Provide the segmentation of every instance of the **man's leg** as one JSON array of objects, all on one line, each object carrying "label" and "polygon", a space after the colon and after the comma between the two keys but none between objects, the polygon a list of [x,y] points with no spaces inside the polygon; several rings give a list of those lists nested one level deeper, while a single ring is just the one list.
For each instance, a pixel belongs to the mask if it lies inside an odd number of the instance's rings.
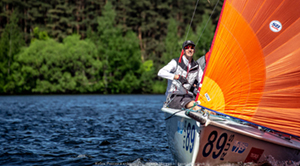
[{"label": "man's leg", "polygon": [[[197,103],[195,101],[192,101],[187,104],[185,107],[188,109],[190,108],[193,107],[193,110],[199,110],[200,108],[199,106],[197,106]],[[193,105],[196,103],[196,106]],[[193,106],[194,106],[194,107]]]},{"label": "man's leg", "polygon": [[[192,102],[189,102],[186,106],[187,109],[191,108],[192,106],[193,108],[193,110],[198,110],[202,108],[196,105],[195,107],[194,105],[194,103],[197,103],[194,101],[190,101]],[[208,111],[209,114],[216,115],[216,113],[211,111]],[[194,107],[193,107],[193,106],[194,106]]]}]

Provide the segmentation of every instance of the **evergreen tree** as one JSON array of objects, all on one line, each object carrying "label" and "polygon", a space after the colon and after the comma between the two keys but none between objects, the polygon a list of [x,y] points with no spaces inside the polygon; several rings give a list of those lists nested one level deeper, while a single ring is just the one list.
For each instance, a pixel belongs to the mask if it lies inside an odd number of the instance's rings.
[{"label": "evergreen tree", "polygon": [[118,15],[117,20],[122,26],[126,30],[131,29],[137,33],[140,47],[142,55],[141,56],[142,60],[145,61],[149,59],[160,57],[164,49],[162,46],[165,35],[167,32],[167,20],[169,17],[170,10],[169,6],[171,1],[169,0],[158,1],[152,0],[137,1],[129,0],[121,0],[117,2]]},{"label": "evergreen tree", "polygon": [[47,26],[48,34],[52,37],[54,37],[60,41],[62,41],[66,36],[71,34],[74,33],[77,23],[75,19],[76,19],[73,13],[74,10],[76,10],[76,7],[74,3],[68,3],[68,1],[62,0],[53,0],[55,1],[51,1],[51,5],[55,7],[53,8],[48,10],[47,15],[49,19],[49,23],[48,21]]},{"label": "evergreen tree", "polygon": [[[173,58],[180,56],[181,44],[186,38],[187,33],[193,13],[197,1],[191,0],[182,1],[174,0],[164,0],[160,1],[154,0],[135,1],[131,0],[114,0],[110,1],[104,0],[70,0],[66,1],[62,0],[47,1],[43,0],[38,1],[32,0],[1,0],[0,5],[0,70],[0,93],[25,92],[32,93],[32,89],[39,93],[70,92],[88,92],[93,91],[111,93],[123,93],[138,92],[141,88],[143,92],[162,92],[162,83],[154,80],[159,80],[156,75],[158,69]],[[202,33],[200,40],[197,44],[195,60],[206,53],[212,40],[222,5],[220,1],[211,19],[203,32],[206,23],[215,5],[218,0],[200,0],[197,7],[187,38],[197,42]],[[39,43],[41,47],[48,47],[47,51],[55,50],[53,58],[58,54],[65,59],[55,59],[65,63],[66,65],[61,64],[52,59],[54,66],[43,66],[44,73],[52,74],[55,79],[44,82],[52,77],[39,74],[40,66],[30,69],[32,66],[22,61],[13,63],[14,57],[19,51],[23,38],[17,39],[24,31],[26,43],[30,46]],[[84,44],[93,42],[96,50],[94,65],[80,64],[82,58],[74,52],[74,59],[64,56],[68,54],[66,43],[71,43],[81,49],[82,53],[86,54],[78,43]],[[15,31],[10,24],[12,23],[11,12],[19,9],[20,13],[15,22],[22,28]],[[76,63],[76,69],[67,66]],[[44,85],[54,87],[42,90]],[[56,38],[62,45],[50,39]],[[51,52],[43,61],[47,61]],[[86,37],[90,40],[80,41]],[[74,49],[71,45],[68,49],[73,50]],[[52,68],[51,72],[44,72]],[[69,35],[79,34],[75,37]],[[62,72],[59,68],[63,68]]]},{"label": "evergreen tree", "polygon": [[177,27],[177,23],[175,19],[171,18],[170,20],[169,18],[168,30],[167,35],[165,41],[165,51],[161,59],[162,61],[162,65],[163,65],[167,64],[170,60],[179,56],[181,52],[181,45],[178,35]]},{"label": "evergreen tree", "polygon": [[102,15],[98,21],[98,28],[97,35],[100,37],[97,43],[99,51],[99,58],[103,64],[103,69],[102,78],[105,85],[105,93],[121,93],[130,92],[138,88],[139,83],[137,78],[140,65],[140,59],[139,57],[140,53],[138,47],[138,43],[135,35],[129,31],[123,38],[123,34],[121,28],[115,25],[116,12],[114,11],[110,2],[107,2],[104,8]]},{"label": "evergreen tree", "polygon": [[[14,10],[18,10],[21,14],[23,12],[20,12],[24,10],[23,9],[28,5],[23,1],[25,0],[1,0],[0,3],[0,20],[4,20],[4,23],[8,23],[10,17]],[[19,17],[22,17],[20,14]]]},{"label": "evergreen tree", "polygon": [[2,0],[0,3],[0,35],[3,33],[5,26],[7,22],[6,19],[7,13],[5,12],[6,8],[5,10],[5,4]]},{"label": "evergreen tree", "polygon": [[20,29],[18,26],[18,14],[16,9],[12,14],[9,21],[9,24],[6,25],[4,31],[1,36],[0,43],[0,71],[1,69],[0,78],[0,92],[4,92],[7,93],[11,92],[14,88],[14,83],[12,76],[12,71],[11,66],[14,61],[14,57],[20,50],[21,46],[23,46],[24,42],[22,34]]},{"label": "evergreen tree", "polygon": [[84,37],[86,37],[89,35],[86,33],[96,32],[97,30],[98,23],[97,18],[101,15],[101,11],[102,11],[106,2],[105,0],[88,0],[84,1],[84,6],[82,6],[83,10],[81,25],[82,32]]},{"label": "evergreen tree", "polygon": [[37,26],[42,31],[47,31],[47,30],[46,26],[48,22],[47,11],[52,8],[52,5],[46,0],[32,1],[34,0],[28,0],[26,3],[26,9],[24,9],[24,17],[23,15],[24,22],[24,26],[23,26],[25,34],[26,41],[30,41],[31,38],[34,37],[32,32],[34,32],[34,30]]}]

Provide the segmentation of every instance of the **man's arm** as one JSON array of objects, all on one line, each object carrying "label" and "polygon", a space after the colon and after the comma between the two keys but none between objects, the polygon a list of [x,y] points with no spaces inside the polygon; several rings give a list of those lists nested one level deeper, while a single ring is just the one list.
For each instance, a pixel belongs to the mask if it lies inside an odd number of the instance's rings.
[{"label": "man's arm", "polygon": [[[158,75],[160,77],[171,80],[174,80],[174,78],[175,77],[178,75],[175,76],[175,74],[174,74],[177,66],[177,62],[174,59],[172,60],[165,66],[159,70]],[[179,79],[177,78],[175,78],[175,79]]]}]

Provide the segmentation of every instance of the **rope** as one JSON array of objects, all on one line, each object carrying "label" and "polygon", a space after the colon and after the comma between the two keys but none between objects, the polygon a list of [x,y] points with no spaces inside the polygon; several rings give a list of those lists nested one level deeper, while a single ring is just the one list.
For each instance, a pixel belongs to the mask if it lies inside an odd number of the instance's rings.
[{"label": "rope", "polygon": [[178,111],[174,113],[170,116],[167,118],[164,119],[167,120],[169,119],[178,113],[182,111],[183,111],[185,110],[181,110],[179,111]]},{"label": "rope", "polygon": [[194,11],[192,17],[189,28],[188,27],[188,31],[186,35],[185,42],[187,40],[187,36],[188,36],[191,25],[194,17],[195,13],[199,0],[197,0]]},{"label": "rope", "polygon": [[190,109],[186,110],[181,110],[174,113],[170,116],[164,119],[167,120],[169,119],[178,113],[182,111],[186,111],[186,115],[187,113],[188,112],[193,111],[194,112],[198,112],[193,110],[192,111],[193,107],[194,107],[198,104],[195,102],[194,104]]},{"label": "rope", "polygon": [[185,114],[186,112],[186,115],[190,114],[188,113],[192,111],[193,112],[198,112],[193,110],[193,108],[197,105],[196,101],[194,104],[190,109],[186,110]]},{"label": "rope", "polygon": [[199,37],[197,42],[196,43],[196,47],[197,45],[197,44],[199,41],[204,31],[205,30],[208,23],[211,18],[213,13],[214,13],[215,10],[217,5],[218,5],[219,1],[220,0],[218,0],[209,18],[207,21],[205,26],[204,29],[203,28],[201,35],[200,33],[200,37]]}]

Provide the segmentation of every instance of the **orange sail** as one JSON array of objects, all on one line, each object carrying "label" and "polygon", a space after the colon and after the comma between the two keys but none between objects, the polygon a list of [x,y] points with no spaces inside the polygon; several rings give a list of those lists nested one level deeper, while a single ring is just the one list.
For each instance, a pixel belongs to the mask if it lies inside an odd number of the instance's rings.
[{"label": "orange sail", "polygon": [[211,53],[206,67],[201,89],[197,99],[203,106],[231,116],[255,123],[269,128],[296,136],[300,136],[300,8],[300,0],[225,0],[222,11],[212,45]]}]

